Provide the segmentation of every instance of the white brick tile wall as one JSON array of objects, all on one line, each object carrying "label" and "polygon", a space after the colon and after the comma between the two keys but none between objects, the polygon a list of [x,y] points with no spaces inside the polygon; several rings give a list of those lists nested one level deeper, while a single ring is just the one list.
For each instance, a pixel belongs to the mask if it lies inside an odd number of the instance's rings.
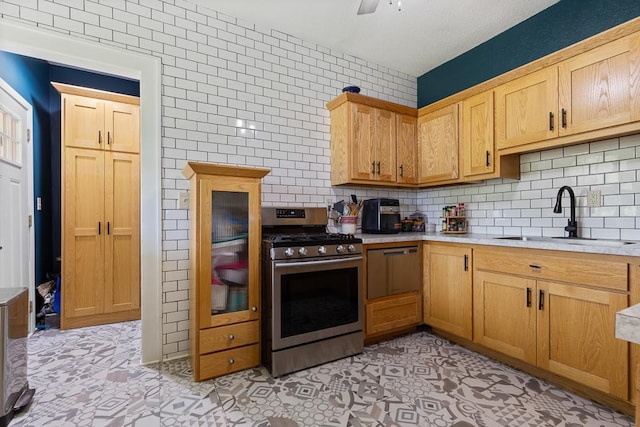
[{"label": "white brick tile wall", "polygon": [[[637,179],[640,172],[640,134],[625,137],[520,155],[521,171],[521,180],[500,179],[488,180],[482,183],[459,186],[466,190],[461,193],[448,192],[444,198],[442,189],[429,189],[418,192],[416,202],[419,209],[426,212],[430,221],[438,223],[442,206],[464,201],[469,219],[470,232],[540,236],[561,236],[567,234],[564,230],[569,214],[569,203],[567,194],[563,196],[563,214],[553,214],[557,192],[562,185],[570,185],[576,194],[577,208],[578,234],[585,237],[640,240],[639,221],[640,184]],[[586,195],[588,190],[599,190],[602,194],[603,207],[586,207]],[[486,199],[477,198],[471,194],[486,194]]]}]

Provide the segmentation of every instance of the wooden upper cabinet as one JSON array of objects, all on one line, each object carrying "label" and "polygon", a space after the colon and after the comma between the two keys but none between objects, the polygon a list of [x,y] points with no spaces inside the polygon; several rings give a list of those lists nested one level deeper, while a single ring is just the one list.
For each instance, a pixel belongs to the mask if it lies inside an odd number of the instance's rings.
[{"label": "wooden upper cabinet", "polygon": [[[415,172],[415,153],[415,116],[418,110],[403,106],[352,93],[344,93],[327,104],[331,117],[331,185],[354,184],[379,184],[384,185],[411,184],[415,182],[415,178],[411,178],[411,174]],[[402,170],[407,170],[406,177],[399,177],[400,161],[404,164]],[[401,148],[397,147],[400,140]]]},{"label": "wooden upper cabinet", "polygon": [[462,154],[463,174],[465,177],[494,174],[495,169],[494,119],[494,95],[493,91],[489,91],[474,96],[462,102],[462,140],[461,144]]},{"label": "wooden upper cabinet", "polygon": [[397,182],[402,183],[413,184],[417,183],[418,176],[417,165],[417,121],[416,117],[397,114],[397,169],[396,174],[397,178]]},{"label": "wooden upper cabinet", "polygon": [[564,61],[558,65],[559,86],[560,136],[595,130],[640,120],[640,35],[634,34],[591,50]]},{"label": "wooden upper cabinet", "polygon": [[459,177],[459,104],[454,104],[418,117],[418,139],[419,183],[440,183],[455,182]]},{"label": "wooden upper cabinet", "polygon": [[557,126],[558,121],[557,112],[557,67],[553,66],[541,70],[499,86],[495,89],[496,103],[496,120],[495,124],[497,149],[504,149],[557,137],[558,133]]},{"label": "wooden upper cabinet", "polygon": [[63,139],[66,147],[85,148],[134,153],[140,153],[140,129],[139,98],[130,96],[57,83],[51,83],[61,94],[64,116],[64,120],[62,124]]}]

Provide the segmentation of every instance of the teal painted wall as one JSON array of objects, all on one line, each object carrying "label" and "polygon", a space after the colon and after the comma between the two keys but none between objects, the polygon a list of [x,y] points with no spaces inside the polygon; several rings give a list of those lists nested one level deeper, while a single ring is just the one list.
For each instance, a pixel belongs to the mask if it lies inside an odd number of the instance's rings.
[{"label": "teal painted wall", "polygon": [[418,107],[422,107],[497,76],[620,24],[640,15],[640,0],[562,0],[561,1],[467,52],[424,74],[418,78]]}]

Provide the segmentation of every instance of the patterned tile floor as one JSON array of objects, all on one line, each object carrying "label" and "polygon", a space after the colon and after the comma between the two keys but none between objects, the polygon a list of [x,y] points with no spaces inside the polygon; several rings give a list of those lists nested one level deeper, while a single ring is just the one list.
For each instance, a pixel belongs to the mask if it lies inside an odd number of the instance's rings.
[{"label": "patterned tile floor", "polygon": [[304,426],[447,426],[464,427],[519,426],[633,426],[633,419],[441,339],[425,331],[367,347],[363,354],[274,379],[262,368],[248,370],[205,382],[192,383],[189,362],[185,359],[147,366],[139,366],[139,321],[119,324],[65,331],[53,330],[37,331],[29,340],[29,380],[36,393],[30,408],[12,420],[10,426],[271,426],[283,427]]}]

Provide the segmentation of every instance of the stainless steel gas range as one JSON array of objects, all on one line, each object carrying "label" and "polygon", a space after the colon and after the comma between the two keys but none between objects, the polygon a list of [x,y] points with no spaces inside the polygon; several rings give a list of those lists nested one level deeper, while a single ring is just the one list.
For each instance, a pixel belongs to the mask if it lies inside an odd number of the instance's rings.
[{"label": "stainless steel gas range", "polygon": [[275,377],[331,361],[363,352],[364,304],[362,277],[363,264],[362,249],[362,240],[351,235],[326,233],[327,211],[323,208],[280,208],[264,207],[262,211],[263,248],[262,253],[262,299],[263,311],[262,345],[263,363]]}]

